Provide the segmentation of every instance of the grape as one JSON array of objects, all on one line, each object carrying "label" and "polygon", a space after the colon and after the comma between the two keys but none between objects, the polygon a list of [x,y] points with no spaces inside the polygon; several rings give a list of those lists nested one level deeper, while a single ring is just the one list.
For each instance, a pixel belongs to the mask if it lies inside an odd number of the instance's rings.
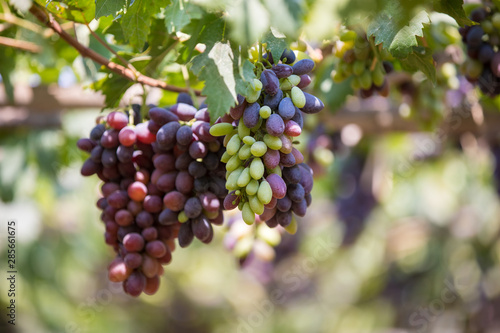
[{"label": "grape", "polygon": [[137,141],[144,143],[149,144],[153,143],[156,139],[156,135],[151,132],[148,128],[148,124],[146,123],[141,123],[136,125],[135,131],[136,133]]},{"label": "grape", "polygon": [[138,252],[142,250],[145,244],[144,239],[139,233],[133,233],[135,232],[131,233],[128,233],[123,239],[123,245],[128,252]]},{"label": "grape", "polygon": [[466,41],[468,45],[472,47],[476,47],[480,46],[484,32],[481,26],[475,25],[477,26],[472,26],[469,30],[466,37]]},{"label": "grape", "polygon": [[225,210],[231,210],[237,207],[240,201],[240,197],[236,195],[234,191],[232,191],[225,197],[223,206]]},{"label": "grape", "polygon": [[143,229],[152,226],[154,223],[154,218],[152,214],[150,212],[146,211],[140,211],[142,212],[138,213],[135,220],[138,227],[143,228]]},{"label": "grape", "polygon": [[160,280],[158,276],[155,276],[151,278],[147,277],[145,286],[143,290],[145,294],[150,295],[154,295],[157,291],[159,288]]},{"label": "grape", "polygon": [[149,115],[152,121],[153,121],[160,126],[162,126],[170,122],[178,122],[179,118],[179,117],[172,112],[163,108],[156,107],[149,109]]},{"label": "grape", "polygon": [[282,173],[283,177],[288,183],[295,184],[299,183],[302,176],[302,173],[300,168],[297,164],[295,166],[283,168]]},{"label": "grape", "polygon": [[147,195],[144,199],[143,204],[145,211],[152,213],[158,213],[162,210],[163,206],[163,201],[159,196],[153,195]]},{"label": "grape", "polygon": [[481,7],[473,10],[470,14],[470,18],[474,21],[480,23],[484,20],[485,20],[487,14],[485,9]]},{"label": "grape", "polygon": [[98,164],[90,159],[87,159],[82,166],[81,170],[81,174],[84,176],[90,176],[94,174],[99,172],[101,170],[101,166],[102,165]]},{"label": "grape", "polygon": [[490,66],[491,70],[495,76],[500,77],[500,52],[496,52],[498,53],[495,53],[491,60],[491,62]]},{"label": "grape", "polygon": [[[296,107],[300,108],[305,106],[305,102],[306,102],[304,93],[303,93],[301,89],[297,87],[293,87],[291,90],[291,94],[293,103]],[[295,109],[294,109],[291,117],[289,118],[291,119],[295,113]]]},{"label": "grape", "polygon": [[178,94],[176,102],[178,103],[182,103],[187,104],[193,106],[194,104],[191,96],[189,95],[191,94],[181,92],[181,93]]},{"label": "grape", "polygon": [[208,151],[207,147],[204,143],[199,141],[194,141],[189,147],[189,155],[194,159],[203,158],[207,155]]},{"label": "grape", "polygon": [[264,204],[269,204],[273,198],[272,194],[272,190],[269,184],[266,180],[264,180],[260,183],[259,188],[257,194],[258,199]]},{"label": "grape", "polygon": [[303,128],[303,118],[301,110],[299,108],[295,107],[295,112],[294,116],[291,120],[298,124],[301,129]]},{"label": "grape", "polygon": [[107,200],[109,205],[110,206],[117,209],[125,208],[129,200],[126,192],[125,191],[117,190],[108,196]]},{"label": "grape", "polygon": [[197,111],[197,110],[194,106],[184,103],[177,103],[170,108],[171,111],[178,116],[180,120],[187,121],[193,119]]},{"label": "grape", "polygon": [[181,225],[178,236],[179,246],[183,248],[187,247],[192,241],[194,237],[194,236],[190,222],[186,222]]},{"label": "grape", "polygon": [[115,148],[118,146],[119,142],[118,135],[118,131],[117,131],[113,129],[110,129],[105,131],[101,137],[100,142],[101,146],[105,148]]},{"label": "grape", "polygon": [[90,153],[96,145],[95,144],[91,139],[86,138],[82,138],[77,141],[77,147],[81,150]]},{"label": "grape", "polygon": [[273,193],[273,197],[275,197],[279,199],[283,198],[286,194],[287,188],[285,183],[281,177],[279,175],[272,173],[266,177],[266,179],[270,186]]},{"label": "grape", "polygon": [[177,174],[179,173],[175,172],[169,172],[169,173],[161,175],[158,179],[155,185],[160,191],[167,192],[174,190],[176,182]]},{"label": "grape", "polygon": [[136,141],[137,137],[134,129],[128,126],[126,126],[121,129],[118,135],[119,141],[121,145],[126,146],[132,146]]},{"label": "grape", "polygon": [[265,154],[264,153],[263,159],[264,165],[269,169],[273,169],[279,165],[280,161],[280,155],[279,151],[270,149],[269,148]]},{"label": "grape", "polygon": [[121,209],[117,211],[114,217],[117,224],[121,226],[127,226],[132,224],[134,220],[134,219],[133,215],[127,210],[125,209]]},{"label": "grape", "polygon": [[176,142],[182,145],[186,145],[192,142],[193,136],[192,138],[193,133],[192,129],[188,126],[181,126],[178,130],[176,134]]},{"label": "grape", "polygon": [[293,72],[292,67],[286,64],[277,64],[272,67],[273,72],[274,72],[278,79],[284,78],[288,77],[293,74]]},{"label": "grape", "polygon": [[212,227],[210,223],[204,218],[199,217],[195,219],[194,219],[191,224],[193,235],[200,240],[203,241],[207,240],[213,232],[212,231]]},{"label": "grape", "polygon": [[304,189],[301,184],[289,184],[287,187],[287,194],[290,199],[295,202],[298,202],[304,199],[305,193]]},{"label": "grape", "polygon": [[147,189],[146,185],[140,182],[136,181],[130,185],[127,190],[128,195],[132,200],[139,201],[143,201],[147,194]]},{"label": "grape", "polygon": [[210,125],[208,122],[202,121],[196,121],[192,126],[193,132],[199,140],[208,143],[208,142],[212,142],[216,140],[216,138],[210,134]]},{"label": "grape", "polygon": [[281,116],[277,114],[272,114],[266,121],[266,129],[269,134],[275,136],[279,136],[284,132],[285,126],[285,125]]},{"label": "grape", "polygon": [[100,139],[105,131],[106,131],[106,129],[105,125],[101,124],[97,124],[91,131],[90,134],[90,139],[96,141],[100,140]]},{"label": "grape", "polygon": [[174,224],[178,222],[178,213],[166,208],[160,214],[158,218],[159,223],[163,225],[170,225]]},{"label": "grape", "polygon": [[316,97],[308,93],[304,93],[305,99],[306,101],[304,107],[300,108],[303,112],[310,114],[317,113],[323,109],[324,105],[322,101]]},{"label": "grape", "polygon": [[302,59],[294,64],[292,67],[293,71],[293,74],[297,75],[301,76],[299,75],[307,74],[312,71],[315,65],[313,60],[308,59]]},{"label": "grape", "polygon": [[242,211],[242,216],[245,223],[250,225],[254,223],[255,221],[255,214],[252,210],[249,203],[247,202],[245,203],[244,203]]},{"label": "grape", "polygon": [[292,118],[295,114],[295,108],[294,104],[290,98],[286,97],[281,100],[281,101],[278,107],[279,113],[279,114],[283,120],[288,120]]},{"label": "grape", "polygon": [[209,171],[213,171],[217,169],[219,165],[219,159],[217,155],[212,153],[208,153],[206,157],[203,159],[203,163],[207,170]]},{"label": "grape", "polygon": [[124,262],[121,258],[117,258],[109,265],[108,270],[108,276],[110,281],[115,282],[120,282],[124,281],[129,277],[132,272],[132,270],[126,266]]},{"label": "grape", "polygon": [[264,155],[267,151],[267,144],[262,141],[258,141],[251,145],[251,151],[252,155],[256,157],[260,157]]},{"label": "grape", "polygon": [[206,175],[208,170],[202,162],[194,161],[192,161],[189,166],[188,169],[189,174],[196,178],[198,178],[202,177]]},{"label": "grape", "polygon": [[182,171],[177,174],[177,176],[175,180],[175,188],[180,192],[187,195],[188,194],[193,190],[194,184],[194,180],[192,176],[186,171]]},{"label": "grape", "polygon": [[311,79],[309,75],[307,74],[302,74],[304,75],[300,75],[300,81],[297,86],[298,88],[302,89],[306,87],[311,83]]},{"label": "grape", "polygon": [[493,57],[495,54],[495,52],[493,48],[490,44],[484,43],[479,48],[478,60],[483,63],[485,64],[491,61]]},{"label": "grape", "polygon": [[145,254],[144,256],[143,254],[143,261],[141,269],[142,273],[147,277],[151,278],[157,275],[160,266],[157,260],[154,258]]},{"label": "grape", "polygon": [[103,153],[102,151],[101,161],[104,167],[110,167],[116,165],[117,161],[116,150],[112,149],[104,149]]},{"label": "grape", "polygon": [[139,253],[135,252],[130,252],[132,253],[128,253],[125,255],[123,260],[128,269],[134,269],[139,268],[142,264],[142,257]]},{"label": "grape", "polygon": [[149,242],[158,238],[158,230],[154,227],[147,227],[142,230],[141,234],[144,239]]},{"label": "grape", "polygon": [[297,216],[304,217],[308,206],[307,201],[304,197],[302,200],[298,201],[294,201],[292,204],[292,210]]},{"label": "grape", "polygon": [[194,180],[194,190],[199,193],[202,193],[208,191],[210,185],[209,180],[207,177],[202,177]]},{"label": "grape", "polygon": [[305,164],[300,164],[299,166],[301,170],[302,176],[300,182],[300,183],[303,187],[306,194],[311,192],[313,185],[313,178],[311,173],[305,166]]},{"label": "grape", "polygon": [[285,154],[281,152],[280,153],[280,162],[282,166],[289,167],[293,166],[297,163],[296,162],[294,155],[291,153]]},{"label": "grape", "polygon": [[277,211],[275,216],[278,223],[279,224],[283,227],[287,227],[291,223],[292,219],[292,215],[290,211],[286,212]]},{"label": "grape", "polygon": [[262,81],[263,89],[268,95],[273,96],[277,94],[280,86],[278,77],[276,75],[273,70],[267,69],[266,69],[261,73],[260,79],[261,83]]},{"label": "grape", "polygon": [[281,61],[286,64],[291,64],[295,62],[296,57],[294,52],[290,49],[285,49],[282,54],[280,58]]},{"label": "grape", "polygon": [[104,149],[102,146],[98,145],[99,146],[96,146],[91,150],[89,160],[90,160],[96,163],[100,163],[101,161],[101,159],[102,153]]},{"label": "grape", "polygon": [[252,103],[247,106],[244,111],[243,116],[243,121],[244,125],[248,128],[252,128],[256,126],[258,123],[260,116],[259,118],[260,105],[257,103]]},{"label": "grape", "polygon": [[199,216],[201,214],[202,210],[202,205],[200,201],[197,197],[190,197],[186,202],[184,207],[184,211],[187,217],[191,218],[195,218]]},{"label": "grape", "polygon": [[300,135],[302,131],[301,127],[294,121],[293,120],[289,120],[285,122],[285,127],[284,134],[289,136],[296,137]]},{"label": "grape", "polygon": [[267,106],[273,110],[275,110],[277,109],[279,104],[283,97],[283,93],[282,90],[279,89],[276,94],[276,95],[273,96],[269,95],[265,95],[263,103],[266,107]]},{"label": "grape", "polygon": [[165,149],[168,149],[174,146],[176,141],[176,134],[179,129],[180,129],[181,125],[177,122],[170,122],[162,126],[156,135],[156,141],[159,145],[161,147]]},{"label": "grape", "polygon": [[287,196],[284,197],[280,199],[277,199],[277,203],[276,206],[277,210],[281,211],[282,212],[286,212],[290,210],[292,205],[292,203],[291,199]]},{"label": "grape", "polygon": [[125,292],[134,297],[138,297],[142,292],[144,289],[146,285],[146,277],[141,273],[137,271],[134,271],[128,278],[124,283],[123,286]]},{"label": "grape", "polygon": [[[241,118],[245,109],[247,105],[247,103],[245,99],[246,98],[239,94],[237,96],[237,102],[235,106],[234,107],[230,109],[229,113],[233,119],[237,120]],[[212,133],[212,135],[216,135],[214,134]],[[215,136],[219,136],[221,135],[217,135]],[[230,133],[225,133],[228,134]]]},{"label": "grape", "polygon": [[183,208],[187,199],[187,198],[183,193],[176,191],[171,191],[166,194],[163,199],[164,204],[166,208],[170,209],[175,212],[181,211]]},{"label": "grape", "polygon": [[279,137],[282,143],[282,147],[280,148],[280,152],[287,154],[292,152],[293,148],[293,143],[287,136],[283,135],[282,135]]},{"label": "grape", "polygon": [[154,240],[147,243],[145,249],[147,254],[152,257],[154,258],[158,258],[162,257],[166,254],[167,250],[166,246],[165,245],[162,241],[156,240]]},{"label": "grape", "polygon": [[128,118],[125,114],[118,112],[112,112],[107,115],[106,120],[107,124],[111,127],[117,130],[121,130],[123,128],[128,125]]},{"label": "grape", "polygon": [[220,202],[216,195],[210,192],[200,194],[199,198],[202,206],[205,211],[210,212],[215,212],[219,211],[220,206]]},{"label": "grape", "polygon": [[220,123],[213,125],[210,129],[210,134],[214,136],[222,136],[230,134],[233,130],[233,125],[228,123]]}]

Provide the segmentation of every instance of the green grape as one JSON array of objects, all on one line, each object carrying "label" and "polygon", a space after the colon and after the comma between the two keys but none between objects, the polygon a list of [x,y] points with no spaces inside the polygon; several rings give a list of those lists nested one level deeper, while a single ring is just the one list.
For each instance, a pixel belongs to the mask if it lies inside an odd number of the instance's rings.
[{"label": "green grape", "polygon": [[360,81],[358,77],[354,76],[353,78],[352,76],[351,84],[351,88],[354,90],[356,90],[360,89],[361,85],[360,86]]},{"label": "green grape", "polygon": [[272,190],[269,184],[266,180],[263,180],[260,184],[258,189],[257,196],[262,203],[264,204],[268,204],[272,199]]},{"label": "green grape", "polygon": [[385,76],[384,70],[380,63],[377,63],[377,65],[372,73],[372,80],[374,85],[378,87],[381,87],[384,82]]},{"label": "green grape", "polygon": [[249,196],[249,205],[253,212],[259,215],[263,213],[264,211],[264,207],[263,203],[259,200],[257,196]]},{"label": "green grape", "polygon": [[300,76],[296,75],[292,74],[294,75],[290,75],[288,78],[290,82],[293,86],[295,86],[299,84],[301,79],[300,80]]},{"label": "green grape", "polygon": [[264,224],[260,224],[257,228],[257,237],[260,239],[264,240],[269,245],[274,247],[280,244],[281,240],[281,235],[277,228],[272,228],[266,227],[268,226]]},{"label": "green grape", "polygon": [[265,169],[262,160],[258,157],[257,157],[253,159],[250,165],[250,174],[254,179],[258,180],[262,178],[264,174]]},{"label": "green grape", "polygon": [[278,176],[282,177],[282,171],[279,165],[277,166],[271,170],[271,173],[277,174]]},{"label": "green grape", "polygon": [[246,97],[247,102],[251,104],[252,103],[256,102],[259,98],[261,94],[261,90],[256,91],[252,90]]},{"label": "green grape", "polygon": [[372,82],[371,72],[368,69],[363,72],[363,74],[358,78],[360,78],[360,82],[361,88],[366,90],[371,88]]},{"label": "green grape", "polygon": [[491,33],[493,33],[495,29],[492,22],[488,20],[485,20],[481,22],[481,27],[482,27],[484,32],[488,34]]},{"label": "green grape", "polygon": [[269,134],[265,134],[263,139],[266,145],[271,149],[276,150],[280,150],[283,144],[280,138],[278,137],[273,136]]},{"label": "green grape", "polygon": [[252,179],[246,187],[246,193],[249,195],[254,195],[257,193],[258,193],[259,186],[259,182],[257,180],[253,179]]},{"label": "green grape", "polygon": [[238,134],[240,138],[243,138],[250,135],[251,133],[250,129],[244,125],[244,122],[240,120],[238,126]]},{"label": "green grape", "polygon": [[344,32],[340,35],[340,40],[344,42],[351,41],[355,41],[357,37],[358,37],[356,32],[353,30],[349,30]]},{"label": "green grape", "polygon": [[360,60],[356,60],[353,65],[353,71],[354,75],[359,76],[365,71],[365,62]]},{"label": "green grape", "polygon": [[242,163],[242,161],[239,157],[238,155],[233,155],[229,160],[226,165],[226,170],[230,172],[237,169]]},{"label": "green grape", "polygon": [[252,137],[248,135],[243,138],[243,141],[245,144],[250,146],[256,142],[255,138]]},{"label": "green grape", "polygon": [[237,129],[234,129],[233,131],[224,137],[223,142],[224,147],[227,147],[228,142],[230,141],[232,137],[238,133]]},{"label": "green grape", "polygon": [[284,91],[286,90],[290,90],[293,86],[289,79],[290,78],[284,78],[280,80],[280,89]]},{"label": "green grape", "polygon": [[267,151],[267,146],[264,142],[260,141],[256,141],[251,147],[251,151],[252,155],[256,157],[260,157],[264,155]]},{"label": "green grape", "polygon": [[253,79],[253,80],[251,84],[253,90],[256,91],[261,91],[261,90],[263,86],[261,81],[257,79]]},{"label": "green grape", "polygon": [[297,226],[298,228],[297,222],[295,216],[292,215],[292,219],[290,224],[286,227],[285,228],[285,229],[288,233],[293,235],[294,234],[297,232]]},{"label": "green grape", "polygon": [[231,157],[232,156],[228,154],[227,151],[226,152],[225,151],[221,157],[221,162],[226,163],[228,162]]},{"label": "green grape", "polygon": [[246,160],[251,157],[251,146],[245,144],[245,145],[242,146],[239,151],[238,156],[242,161]]},{"label": "green grape", "polygon": [[255,221],[255,214],[251,208],[249,203],[247,202],[243,204],[242,215],[244,222],[249,225],[253,224]]},{"label": "green grape", "polygon": [[233,125],[229,123],[217,123],[219,124],[214,124],[210,129],[209,131],[211,135],[216,136],[222,136],[230,134],[233,130]]},{"label": "green grape", "polygon": [[272,113],[272,111],[269,106],[262,106],[259,111],[259,115],[264,119],[270,118],[269,117]]},{"label": "green grape", "polygon": [[230,155],[235,155],[239,150],[241,145],[241,141],[239,135],[233,135],[233,136],[229,141],[226,148],[226,152]]},{"label": "green grape", "polygon": [[236,190],[239,188],[237,184],[239,177],[243,171],[245,169],[242,167],[240,167],[235,170],[231,172],[227,178],[226,183],[226,189],[230,190],[228,191]]},{"label": "green grape", "polygon": [[496,12],[495,15],[494,13],[491,20],[493,25],[496,29],[500,29],[500,12]]},{"label": "green grape", "polygon": [[247,166],[241,173],[237,181],[237,185],[242,188],[246,186],[250,182],[251,178],[250,174],[250,170]]},{"label": "green grape", "polygon": [[178,214],[178,221],[181,223],[187,222],[189,219],[185,213],[186,212],[182,211]]},{"label": "green grape", "polygon": [[357,44],[355,48],[354,47],[354,52],[356,56],[356,58],[360,60],[367,60],[370,54],[370,48],[368,44],[367,43],[363,43],[363,44],[358,46]]},{"label": "green grape", "polygon": [[296,107],[301,108],[305,106],[306,101],[305,96],[303,92],[300,88],[296,87],[293,87],[291,90],[291,98],[293,103]]}]

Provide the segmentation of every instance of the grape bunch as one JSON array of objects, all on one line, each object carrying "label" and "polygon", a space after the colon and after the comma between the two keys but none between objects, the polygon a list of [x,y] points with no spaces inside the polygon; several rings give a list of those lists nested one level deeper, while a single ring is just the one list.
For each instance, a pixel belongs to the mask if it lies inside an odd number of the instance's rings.
[{"label": "grape bunch", "polygon": [[91,130],[90,137],[78,140],[78,147],[91,154],[80,169],[83,176],[96,174],[104,183],[101,188],[102,196],[96,204],[102,210],[101,219],[105,225],[105,242],[115,250],[117,256],[108,267],[109,280],[123,283],[124,292],[136,297],[142,293],[153,294],[158,290],[163,266],[171,261],[177,237],[181,247],[189,246],[194,237],[205,243],[210,242],[213,236],[212,224],[219,225],[223,223],[222,202],[227,193],[224,184],[225,169],[219,159],[224,151],[221,140],[210,135],[209,115],[206,108],[198,110],[193,106],[189,96],[180,94],[177,103],[169,109],[152,106],[149,111],[150,120],[129,126],[129,119],[124,113],[112,112],[104,118],[98,118],[98,124]]},{"label": "grape bunch", "polygon": [[460,33],[463,41],[466,45],[468,57],[461,68],[466,77],[470,82],[478,85],[482,92],[492,97],[500,94],[500,11],[492,4],[488,4],[475,9],[470,13],[470,19],[475,22],[479,23],[478,25],[466,26],[459,28]]},{"label": "grape bunch", "polygon": [[[242,211],[243,219],[247,224],[253,224],[256,220],[255,214],[270,227],[275,227],[279,224],[292,232],[297,227],[292,212],[299,216],[304,216],[311,201],[311,192],[313,184],[312,171],[304,162],[304,157],[293,145],[295,139],[301,134],[303,126],[303,113],[309,114],[318,113],[325,105],[316,97],[301,90],[311,82],[308,74],[314,67],[314,61],[307,59],[302,59],[291,65],[283,62],[266,67],[261,63],[263,69],[256,73],[260,79],[254,79],[252,92],[245,97],[239,95],[237,105],[231,109],[229,114],[218,121],[210,130],[211,135],[224,137],[223,143],[226,149],[220,160],[226,164],[226,187],[229,192],[224,201],[224,208],[228,211],[237,207]],[[289,57],[283,55],[281,61],[288,62]]]},{"label": "grape bunch", "polygon": [[340,40],[336,42],[334,50],[334,56],[339,59],[336,69],[332,71],[331,75],[333,82],[341,82],[351,77],[351,86],[353,90],[358,91],[362,98],[368,98],[375,92],[385,97],[389,95],[389,84],[385,75],[393,70],[392,63],[385,61],[388,56],[384,51],[376,46],[368,40],[365,33],[359,33],[353,30],[347,30],[341,34]]}]

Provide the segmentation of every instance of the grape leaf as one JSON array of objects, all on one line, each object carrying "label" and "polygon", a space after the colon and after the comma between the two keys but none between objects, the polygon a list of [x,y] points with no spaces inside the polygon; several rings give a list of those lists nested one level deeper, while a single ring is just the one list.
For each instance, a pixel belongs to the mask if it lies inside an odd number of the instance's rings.
[{"label": "grape leaf", "polygon": [[188,2],[181,0],[174,0],[171,5],[165,8],[165,24],[167,28],[169,34],[180,31],[194,19],[201,19],[203,12],[200,7]]},{"label": "grape leaf", "polygon": [[435,11],[441,12],[448,15],[452,17],[456,20],[458,24],[462,26],[467,25],[471,25],[472,21],[467,17],[465,12],[463,8],[463,4],[464,4],[463,0],[433,0],[433,6]]},{"label": "grape leaf", "polygon": [[127,11],[123,16],[121,21],[121,25],[124,35],[135,49],[142,49],[147,39],[149,33],[152,20],[150,9],[150,4],[148,0],[135,0],[133,4],[129,7]]},{"label": "grape leaf", "polygon": [[211,49],[207,56],[207,60],[199,76],[200,81],[206,81],[201,94],[207,96],[206,102],[211,116],[212,121],[213,121],[227,113],[230,108],[235,105],[236,97],[236,83],[235,74],[233,70],[233,61],[234,57],[229,43],[217,42]]},{"label": "grape leaf", "polygon": [[110,74],[99,81],[94,82],[91,86],[92,90],[99,91],[105,96],[105,101],[106,107],[111,108],[115,108],[119,106],[119,103],[123,95],[132,84],[133,86],[133,82],[126,79],[118,75],[114,74]]},{"label": "grape leaf", "polygon": [[37,3],[44,7],[50,12],[56,16],[62,19],[72,21],[79,23],[87,23],[93,20],[95,16],[95,4],[94,0],[69,0],[62,2],[53,1],[47,0],[36,0],[36,4]]},{"label": "grape leaf", "polygon": [[416,48],[415,52],[408,55],[406,59],[401,59],[401,64],[404,70],[412,72],[419,70],[425,74],[435,85],[436,81],[436,71],[432,55],[432,51],[428,49],[420,48]]},{"label": "grape leaf", "polygon": [[191,70],[195,75],[199,75],[208,60],[208,54],[217,41],[219,41],[223,39],[225,23],[224,23],[223,19],[218,19],[211,22],[204,27],[201,33],[199,38],[199,42],[206,45],[206,51],[193,58],[191,62],[192,64]]},{"label": "grape leaf", "polygon": [[401,7],[396,4],[389,7],[378,15],[368,28],[368,36],[375,36],[375,44],[382,44],[384,48],[390,52],[395,58],[405,58],[413,51],[413,47],[419,46],[415,36],[423,37],[423,24],[430,24],[429,16],[424,9],[408,20],[406,14],[402,12]]},{"label": "grape leaf", "polygon": [[262,42],[267,44],[266,48],[270,51],[274,60],[277,61],[280,59],[281,55],[286,47],[287,47],[287,43],[284,35],[283,35],[275,29],[271,27],[271,31],[265,34],[262,40]]},{"label": "grape leaf", "polygon": [[118,12],[123,9],[126,5],[126,1],[122,0],[96,0],[96,8],[95,17],[96,19],[102,16],[114,15],[112,16],[115,17]]}]

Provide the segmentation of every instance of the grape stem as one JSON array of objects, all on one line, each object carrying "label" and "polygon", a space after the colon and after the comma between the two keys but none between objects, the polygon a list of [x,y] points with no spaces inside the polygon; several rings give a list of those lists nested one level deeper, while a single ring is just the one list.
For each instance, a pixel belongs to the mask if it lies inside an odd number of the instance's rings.
[{"label": "grape stem", "polygon": [[[49,14],[38,5],[34,5],[30,8],[30,12],[41,22],[53,30],[63,39],[80,53],[84,57],[89,58],[113,72],[133,82],[174,92],[189,92],[189,89],[170,85],[164,82],[144,75],[140,73],[136,73],[130,69],[109,60],[91,49],[86,47],[80,43],[72,36],[62,29],[61,25],[55,20],[53,16]],[[197,90],[192,90],[197,96],[201,96],[201,91]]]}]

